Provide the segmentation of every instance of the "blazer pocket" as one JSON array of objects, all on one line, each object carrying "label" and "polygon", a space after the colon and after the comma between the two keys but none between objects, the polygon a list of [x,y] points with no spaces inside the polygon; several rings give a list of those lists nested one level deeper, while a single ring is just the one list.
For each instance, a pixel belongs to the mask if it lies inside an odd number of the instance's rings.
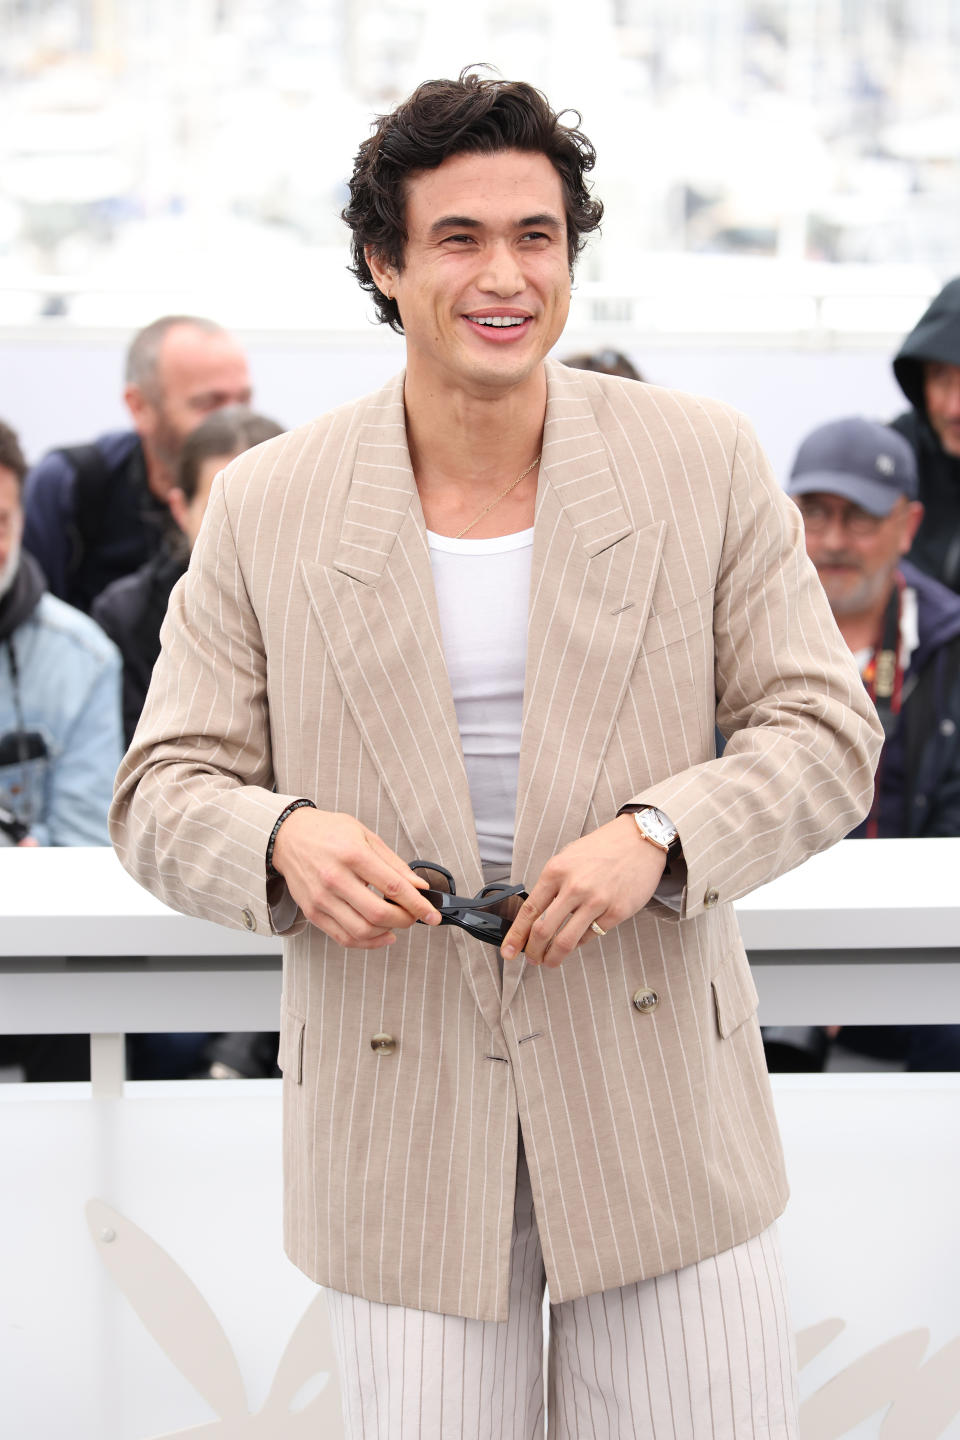
[{"label": "blazer pocket", "polygon": [[649,655],[681,640],[686,641],[712,625],[714,591],[710,589],[683,605],[663,612],[654,612],[649,616],[642,640],[642,653]]},{"label": "blazer pocket", "polygon": [[719,1034],[726,1039],[756,1012],[759,1002],[758,993],[745,956],[734,952],[725,960],[711,980]]},{"label": "blazer pocket", "polygon": [[284,1076],[298,1085],[303,1083],[303,1055],[306,1018],[293,1011],[283,1008],[281,1015],[277,1064]]}]

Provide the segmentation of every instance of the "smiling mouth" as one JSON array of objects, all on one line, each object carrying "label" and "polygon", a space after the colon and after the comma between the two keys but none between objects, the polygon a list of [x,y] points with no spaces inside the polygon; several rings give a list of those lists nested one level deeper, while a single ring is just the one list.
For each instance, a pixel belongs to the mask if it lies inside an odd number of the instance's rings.
[{"label": "smiling mouth", "polygon": [[530,323],[532,317],[528,315],[501,315],[481,316],[465,315],[464,318],[473,326],[480,329],[491,331],[510,331],[514,332],[522,329]]}]

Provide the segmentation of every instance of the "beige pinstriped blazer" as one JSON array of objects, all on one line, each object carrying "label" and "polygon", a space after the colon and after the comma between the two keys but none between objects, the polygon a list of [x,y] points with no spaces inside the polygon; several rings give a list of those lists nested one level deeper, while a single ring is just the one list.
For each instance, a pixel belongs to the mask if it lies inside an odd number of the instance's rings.
[{"label": "beige pinstriped blazer", "polygon": [[[367,1298],[469,1317],[505,1319],[519,1115],[526,1144],[551,1298],[565,1300],[674,1269],[755,1235],[783,1209],[787,1191],[756,1018],[756,997],[730,902],[842,836],[867,810],[880,737],[870,704],[804,552],[799,514],[782,496],[746,423],[722,404],[548,364],[548,400],[536,518],[513,877],[530,883],[557,849],[639,799],[661,806],[679,826],[688,873],[681,917],[655,903],[556,970],[509,965],[501,989],[496,951],[449,927],[404,931],[389,952],[342,951],[300,918],[281,883],[265,884],[264,849],[276,815],[298,795],[357,816],[403,856],[440,859],[468,892],[482,883],[471,806],[443,654],[425,530],[407,453],[401,377],[377,393],[246,454],[217,483],[188,575],[174,591],[145,713],[119,776],[111,826],[117,850],[132,875],[174,907],[233,925],[286,934],[281,1049],[284,1074],[285,1243],[292,1260],[320,1283]],[[374,1053],[370,1037],[383,1030],[396,1037],[393,1054]],[[654,990],[659,1003],[642,1011],[632,1001],[639,988]],[[714,759],[714,721],[730,738],[723,758]]]}]

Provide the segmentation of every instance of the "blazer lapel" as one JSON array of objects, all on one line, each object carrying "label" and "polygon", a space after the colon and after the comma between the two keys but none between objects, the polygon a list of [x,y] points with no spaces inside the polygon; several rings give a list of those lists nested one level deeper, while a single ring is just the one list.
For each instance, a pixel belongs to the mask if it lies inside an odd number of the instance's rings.
[{"label": "blazer lapel", "polygon": [[[427,538],[407,447],[401,376],[376,397],[361,425],[345,509],[339,541],[330,566],[302,560],[301,573],[344,697],[409,840],[409,859],[436,860],[452,871],[464,893],[475,893],[482,883],[482,872],[457,719],[444,655]],[[496,951],[451,927],[449,931],[478,1004],[491,1026],[499,1023],[500,991]]]},{"label": "blazer lapel", "polygon": [[[664,521],[635,530],[625,510],[592,407],[574,372],[549,364],[548,400],[535,529],[513,868],[514,881],[532,884],[549,857],[581,834],[605,752],[637,657],[650,607],[666,530]],[[521,967],[510,967],[504,975],[503,1006],[508,1006],[519,981]]]},{"label": "blazer lapel", "polygon": [[439,860],[467,884],[479,879],[479,858],[456,716],[446,669],[427,540],[406,444],[401,376],[385,389],[361,427],[339,542],[330,566],[302,561],[303,577],[347,702],[407,835],[414,858]]}]

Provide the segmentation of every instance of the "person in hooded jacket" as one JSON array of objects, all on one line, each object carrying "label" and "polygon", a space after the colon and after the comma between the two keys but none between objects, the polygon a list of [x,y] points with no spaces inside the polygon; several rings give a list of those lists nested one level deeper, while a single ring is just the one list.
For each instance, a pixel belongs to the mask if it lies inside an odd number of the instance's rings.
[{"label": "person in hooded jacket", "polygon": [[892,364],[895,376],[912,408],[891,423],[915,451],[919,479],[919,498],[925,511],[908,557],[912,563],[955,591],[960,591],[960,276],[948,281],[906,338]]}]

